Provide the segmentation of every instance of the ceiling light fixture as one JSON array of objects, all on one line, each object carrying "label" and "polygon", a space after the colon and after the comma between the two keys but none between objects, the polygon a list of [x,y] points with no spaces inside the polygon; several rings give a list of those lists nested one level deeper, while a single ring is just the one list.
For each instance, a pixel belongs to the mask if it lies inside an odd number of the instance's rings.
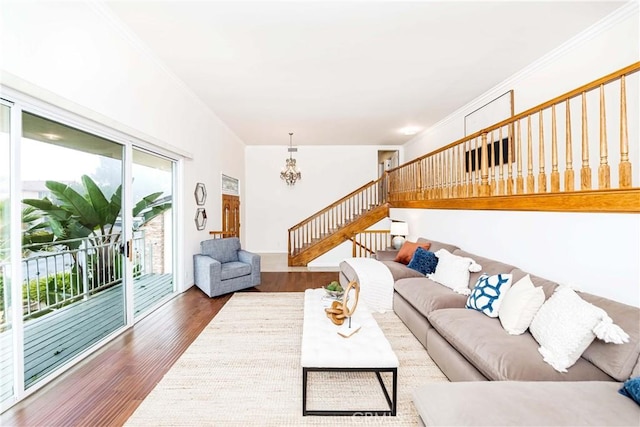
[{"label": "ceiling light fixture", "polygon": [[289,157],[286,161],[286,165],[280,173],[280,177],[289,185],[294,185],[297,180],[301,179],[301,172],[297,169],[296,164],[296,160],[292,158],[292,153],[297,152],[297,148],[292,148],[292,137],[293,133],[289,133],[290,137],[290,145],[288,149]]},{"label": "ceiling light fixture", "polygon": [[420,133],[421,128],[414,126],[408,126],[408,127],[401,128],[399,132],[404,135],[408,135],[409,136],[417,134],[419,131]]},{"label": "ceiling light fixture", "polygon": [[56,134],[50,133],[42,133],[41,135],[44,137],[49,140],[56,141],[61,140],[62,138],[62,136]]}]

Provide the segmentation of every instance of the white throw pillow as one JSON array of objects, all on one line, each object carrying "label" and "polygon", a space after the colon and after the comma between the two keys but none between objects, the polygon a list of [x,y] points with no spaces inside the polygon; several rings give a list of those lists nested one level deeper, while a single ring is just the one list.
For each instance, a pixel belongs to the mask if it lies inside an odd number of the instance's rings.
[{"label": "white throw pillow", "polygon": [[482,312],[490,317],[498,317],[502,302],[511,287],[512,281],[512,274],[499,274],[490,276],[485,273],[480,276],[477,281],[466,302],[466,308],[477,310]]},{"label": "white throw pillow", "polygon": [[545,301],[545,295],[542,287],[536,287],[532,282],[528,274],[512,286],[502,302],[499,313],[499,318],[504,329],[511,335],[519,335],[525,332],[528,328],[536,314]]},{"label": "white throw pillow", "polygon": [[449,288],[455,292],[464,295],[470,295],[469,283],[470,271],[480,271],[481,267],[471,258],[454,255],[443,248],[434,253],[438,258],[438,263],[435,272],[426,277]]},{"label": "white throw pillow", "polygon": [[619,326],[613,324],[612,320],[604,310],[585,301],[570,288],[566,286],[559,286],[551,297],[542,306],[534,318],[530,326],[530,332],[540,345],[539,351],[542,355],[544,360],[560,372],[566,372],[568,368],[572,366],[596,337],[605,341],[617,344],[628,343],[629,337]]}]

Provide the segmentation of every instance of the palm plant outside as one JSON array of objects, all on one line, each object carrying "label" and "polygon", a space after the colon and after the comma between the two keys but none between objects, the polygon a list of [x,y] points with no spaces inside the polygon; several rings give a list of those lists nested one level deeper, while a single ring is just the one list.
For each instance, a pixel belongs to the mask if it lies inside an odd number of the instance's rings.
[{"label": "palm plant outside", "polygon": [[[72,283],[79,284],[88,277],[95,279],[92,287],[99,287],[104,284],[118,282],[122,277],[122,264],[117,253],[123,243],[120,224],[122,207],[121,202],[122,186],[118,186],[109,200],[89,176],[83,175],[81,179],[83,188],[83,195],[67,184],[55,181],[46,181],[45,185],[52,194],[52,199],[24,199],[23,203],[28,206],[23,210],[23,247],[41,250],[56,247],[69,250],[73,261],[71,273],[73,277]],[[172,207],[171,200],[161,199],[162,192],[155,192],[144,197],[135,204],[132,214],[135,219],[133,229],[137,231],[154,218]],[[87,256],[85,260],[89,275],[83,274],[83,264],[78,258],[79,250],[83,250]]]}]

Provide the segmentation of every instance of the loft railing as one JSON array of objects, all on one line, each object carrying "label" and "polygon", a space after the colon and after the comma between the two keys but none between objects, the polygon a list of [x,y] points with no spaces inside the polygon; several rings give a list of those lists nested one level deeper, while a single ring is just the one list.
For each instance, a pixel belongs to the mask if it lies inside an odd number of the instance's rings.
[{"label": "loft railing", "polygon": [[288,230],[288,255],[292,256],[302,249],[343,227],[364,213],[387,202],[387,196],[386,175],[379,179],[368,183],[300,222]]},{"label": "loft railing", "polygon": [[351,238],[352,242],[352,257],[371,257],[378,251],[388,249],[391,245],[391,239],[390,230],[366,230],[356,234],[356,235]]},{"label": "loft railing", "polygon": [[[23,251],[31,255],[22,259],[23,280],[22,284],[23,314],[25,320],[37,317],[77,301],[88,299],[93,295],[122,282],[124,271],[121,252],[121,244],[117,238],[119,234],[57,241],[54,245],[33,244],[23,246]],[[152,264],[148,261],[150,248],[146,248],[143,230],[134,234],[132,249],[132,257],[134,264],[134,279],[148,272],[146,268]],[[8,305],[10,295],[3,295],[0,310],[0,332],[9,326],[5,310]],[[2,263],[0,267],[0,277],[4,283],[8,280],[10,263]]]},{"label": "loft railing", "polygon": [[[389,171],[389,202],[395,207],[447,207],[456,208],[635,212],[640,211],[638,174],[632,174],[632,159],[639,157],[638,130],[638,74],[640,61],[525,111]],[[501,197],[501,204],[485,198]]]}]

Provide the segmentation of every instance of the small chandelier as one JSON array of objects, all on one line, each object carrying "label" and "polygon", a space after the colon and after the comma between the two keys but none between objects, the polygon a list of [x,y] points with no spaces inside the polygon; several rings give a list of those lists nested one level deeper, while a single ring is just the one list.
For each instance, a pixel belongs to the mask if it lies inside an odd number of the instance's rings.
[{"label": "small chandelier", "polygon": [[281,179],[285,180],[288,185],[294,185],[297,180],[301,179],[301,172],[297,169],[296,164],[296,160],[292,158],[292,152],[297,152],[297,148],[292,148],[292,137],[293,133],[289,133],[290,137],[290,147],[288,147],[289,157],[286,161],[286,166],[281,170],[280,175]]}]

